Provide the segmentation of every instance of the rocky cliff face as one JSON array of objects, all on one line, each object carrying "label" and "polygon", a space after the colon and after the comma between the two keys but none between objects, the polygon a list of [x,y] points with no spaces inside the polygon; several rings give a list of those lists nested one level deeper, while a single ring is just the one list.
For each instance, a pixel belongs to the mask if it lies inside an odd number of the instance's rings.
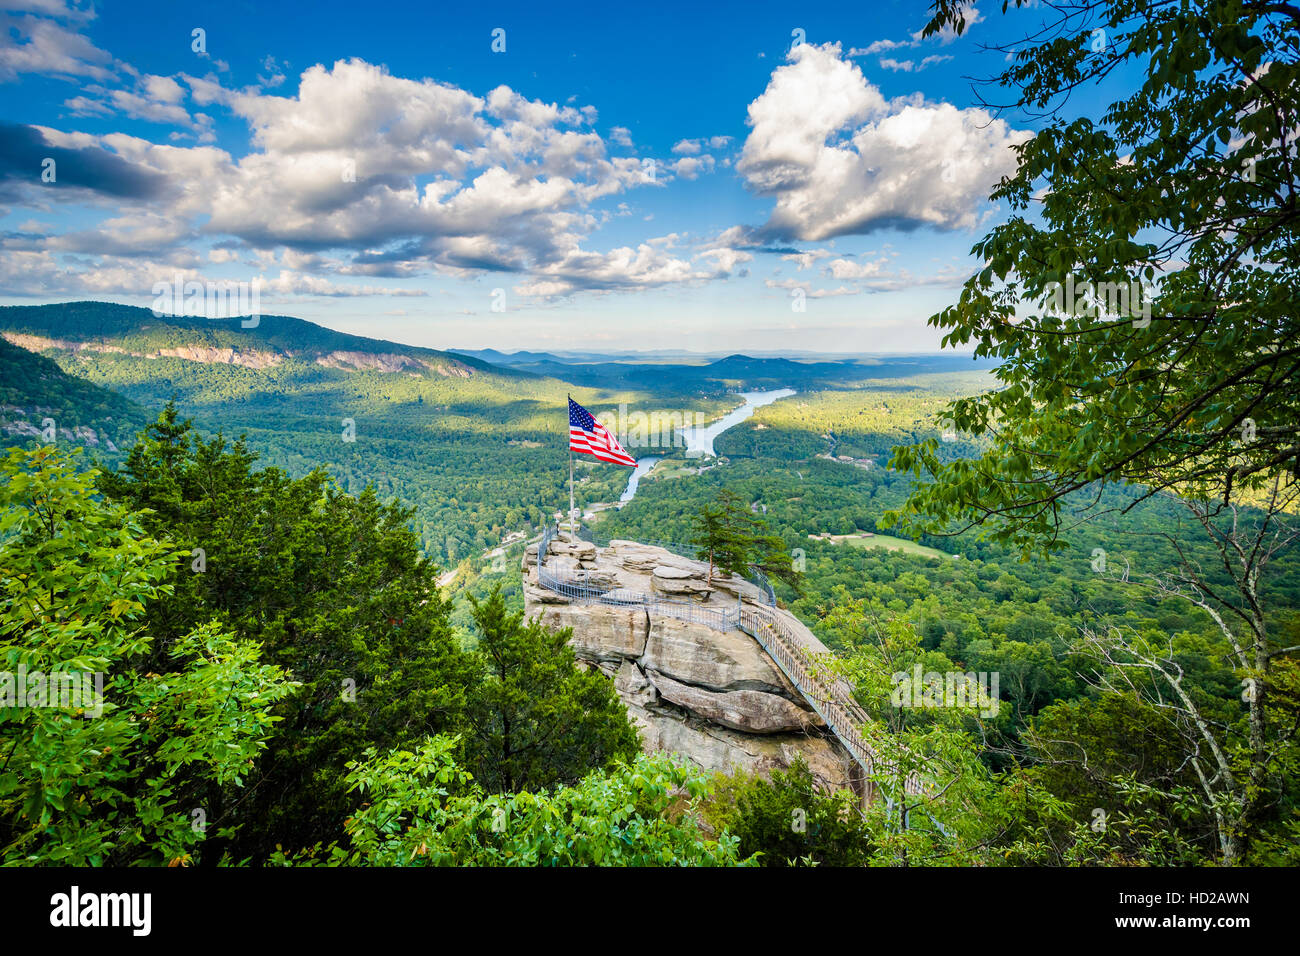
[{"label": "rocky cliff face", "polygon": [[[554,627],[572,627],[571,644],[580,660],[607,673],[641,733],[644,750],[677,752],[703,768],[727,772],[737,766],[757,774],[788,766],[800,755],[826,789],[858,789],[857,766],[800,694],[752,637],[741,630],[722,631],[704,624],[650,613],[643,607],[577,603],[538,584],[536,544],[526,551],[523,562],[526,613]],[[603,549],[562,532],[541,559],[550,570],[584,570],[590,579],[607,587],[695,602],[704,608],[729,608],[759,599],[758,589],[738,578],[706,580],[707,566],[655,547],[618,539]],[[803,643],[816,654],[827,651],[792,615],[777,611],[787,618]]]}]

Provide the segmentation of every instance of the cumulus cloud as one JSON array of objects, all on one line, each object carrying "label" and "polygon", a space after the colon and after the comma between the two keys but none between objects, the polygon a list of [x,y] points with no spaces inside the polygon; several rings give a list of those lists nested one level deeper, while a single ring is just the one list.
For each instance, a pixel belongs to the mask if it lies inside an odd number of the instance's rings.
[{"label": "cumulus cloud", "polygon": [[881,58],[879,63],[882,68],[893,71],[911,72],[915,69],[915,65],[913,61],[909,60],[900,61],[892,58]]},{"label": "cumulus cloud", "polygon": [[791,279],[780,280],[772,279],[766,279],[765,284],[768,288],[792,290],[802,290],[808,298],[817,299],[853,295],[858,294],[858,290],[845,286],[833,288],[813,289],[809,283]]},{"label": "cumulus cloud", "polygon": [[265,88],[274,88],[283,84],[286,79],[286,74],[283,70],[287,67],[287,63],[279,63],[273,55],[264,56],[261,66],[263,72],[258,74],[257,78],[260,85]]},{"label": "cumulus cloud", "polygon": [[[606,142],[592,128],[595,110],[530,99],[503,85],[481,96],[449,84],[394,76],[382,67],[354,59],[305,69],[293,95],[274,95],[260,87],[228,88],[215,76],[182,76],[183,86],[167,76],[138,75],[126,89],[88,88],[74,105],[86,112],[117,110],[141,118],[207,130],[207,115],[187,113],[184,102],[226,110],[248,124],[251,147],[241,158],[214,147],[164,145],[118,132],[102,136],[21,127],[0,162],[0,183],[30,190],[39,180],[41,156],[57,155],[62,185],[84,187],[102,198],[159,198],[166,189],[166,203],[150,206],[150,216],[124,214],[105,226],[105,255],[166,258],[168,242],[183,246],[199,235],[280,259],[282,278],[268,281],[268,290],[320,295],[391,294],[388,287],[359,285],[360,293],[309,280],[328,274],[409,278],[429,274],[468,276],[494,271],[522,273],[526,294],[565,295],[585,289],[605,291],[705,280],[726,273],[726,264],[668,252],[669,244],[651,242],[599,252],[583,247],[590,234],[612,214],[592,211],[593,203],[633,188],[662,186],[638,157],[610,157]],[[689,179],[715,168],[715,158],[705,152],[667,165],[671,175]],[[91,252],[89,233],[49,238],[50,251]],[[727,137],[710,137],[708,146],[724,146]],[[625,127],[610,135],[631,142]]]},{"label": "cumulus cloud", "polygon": [[134,89],[109,89],[99,85],[92,85],[82,88],[91,96],[81,95],[64,102],[78,115],[108,115],[119,112],[133,118],[161,124],[184,127],[204,141],[210,141],[214,138],[211,132],[212,119],[204,113],[191,114],[183,104],[188,92],[174,78],[158,75],[145,75],[138,77]]},{"label": "cumulus cloud", "polygon": [[691,139],[683,139],[674,144],[672,151],[675,155],[690,156],[696,156],[707,150],[718,151],[726,148],[732,142],[732,137],[725,135]]},{"label": "cumulus cloud", "polygon": [[913,43],[906,41],[894,41],[883,39],[871,43],[864,47],[854,47],[850,48],[847,55],[851,57],[859,57],[873,55],[877,53],[891,51],[895,49],[910,47]]},{"label": "cumulus cloud", "polygon": [[922,224],[949,230],[975,226],[993,183],[1016,168],[1012,146],[1029,137],[979,109],[959,109],[947,103],[928,103],[916,96],[888,102],[855,64],[841,57],[839,46],[801,44],[791,49],[787,63],[774,71],[765,91],[749,106],[749,132],[737,168],[753,192],[775,198],[775,207],[762,232],[766,237],[817,241],[843,235],[864,234],[883,227],[913,228]]},{"label": "cumulus cloud", "polygon": [[[168,187],[167,177],[158,171],[126,159],[99,146],[92,137],[66,136],[48,128],[0,123],[0,197],[19,202],[21,190],[43,190],[46,199],[57,199],[64,190],[72,191],[77,202],[88,198],[82,191],[120,199],[147,200],[160,198]],[[52,169],[52,181],[46,182],[42,175],[47,168]]]},{"label": "cumulus cloud", "polygon": [[[713,259],[720,274],[725,275],[737,274],[737,267],[753,260],[754,254],[746,249],[745,231],[739,227],[733,227],[722,232],[704,246],[701,255]],[[745,275],[746,271],[742,270],[738,274]]]},{"label": "cumulus cloud", "polygon": [[695,267],[689,260],[671,254],[664,244],[651,240],[633,247],[621,247],[602,253],[572,248],[558,260],[541,264],[532,270],[531,278],[514,288],[521,295],[539,297],[565,296],[583,290],[608,291],[622,291],[632,288],[642,289],[671,284],[702,281],[712,277],[710,271]]},{"label": "cumulus cloud", "polygon": [[781,260],[795,263],[799,272],[815,268],[820,260],[830,259],[817,270],[826,279],[841,283],[833,287],[814,290],[811,280],[802,279],[766,279],[765,286],[776,289],[802,289],[809,298],[816,298],[887,292],[926,286],[957,287],[968,277],[968,271],[954,264],[942,267],[929,274],[917,275],[904,268],[897,268],[892,261],[896,253],[867,253],[865,257],[837,256],[830,249],[812,249],[783,254]]},{"label": "cumulus cloud", "polygon": [[918,63],[910,59],[901,61],[890,58],[881,58],[879,62],[880,66],[885,69],[898,72],[906,72],[921,71],[934,64],[953,59],[951,55],[931,55],[925,57]]},{"label": "cumulus cloud", "polygon": [[[249,266],[264,275],[268,293],[286,295],[396,295],[404,290],[383,280],[510,273],[516,294],[547,297],[705,282],[743,272],[757,251],[784,254],[807,270],[832,253],[790,250],[790,239],[815,241],[895,223],[955,228],[970,222],[1001,165],[991,159],[1011,134],[982,115],[920,100],[887,101],[839,48],[796,47],[749,110],[750,127],[737,167],[749,189],[774,199],[772,215],[760,229],[737,227],[702,243],[672,234],[601,251],[589,247],[600,225],[631,211],[625,203],[613,212],[602,200],[707,174],[733,162],[732,137],[717,135],[678,140],[655,178],[653,160],[609,154],[610,145],[633,148],[629,128],[616,125],[600,136],[594,108],[532,99],[506,86],[474,91],[434,80],[405,78],[357,58],[308,67],[289,85],[283,61],[265,57],[255,86],[236,87],[217,74],[163,76],[121,66],[119,80],[96,77],[65,104],[75,112],[100,117],[120,114],[174,128],[163,142],[119,132],[100,135],[31,127],[0,128],[0,197],[44,209],[62,200],[113,210],[108,219],[57,235],[8,236],[5,253],[26,256],[31,271],[21,287],[103,291],[152,285],[152,270]],[[237,155],[213,145],[214,112],[247,124],[248,142]],[[843,257],[823,274],[863,286],[886,279]],[[58,161],[57,184],[39,182],[43,157]]]},{"label": "cumulus cloud", "polygon": [[[938,33],[928,39],[923,37],[923,28],[913,32],[908,39],[898,41],[886,39],[877,40],[862,48],[854,47],[849,50],[847,55],[851,57],[862,57],[895,50],[917,48],[928,42],[937,42],[944,46],[956,40],[958,35],[950,26],[945,25]],[[964,32],[984,19],[982,14],[976,7],[973,1],[961,5],[960,10],[965,23]],[[922,62],[922,68],[932,62],[938,62],[952,57],[926,57]],[[896,60],[882,59],[880,64],[887,69],[897,69],[901,67],[886,66],[887,63],[900,63]],[[912,61],[901,61],[907,63]]]},{"label": "cumulus cloud", "polygon": [[334,297],[351,297],[379,295],[409,297],[427,295],[423,290],[419,290],[389,287],[342,285],[335,283],[324,277],[300,273],[289,270],[283,270],[275,277],[269,279],[264,276],[258,277],[264,289],[285,296],[304,295]]},{"label": "cumulus cloud", "polygon": [[29,73],[108,80],[113,74],[113,58],[109,53],[95,46],[81,31],[85,23],[94,18],[93,8],[76,8],[59,0],[25,0],[2,4],[6,14],[0,25],[0,81],[12,81],[22,74]]},{"label": "cumulus cloud", "polygon": [[672,168],[676,175],[684,179],[692,180],[702,173],[708,173],[713,171],[716,162],[712,156],[705,155],[697,157],[684,157],[673,164]]},{"label": "cumulus cloud", "polygon": [[145,212],[111,218],[98,223],[94,229],[74,231],[51,237],[45,248],[88,254],[98,254],[122,257],[165,257],[179,255],[189,262],[195,255],[187,249],[179,247],[182,242],[193,238],[194,232],[187,223],[176,219]]}]

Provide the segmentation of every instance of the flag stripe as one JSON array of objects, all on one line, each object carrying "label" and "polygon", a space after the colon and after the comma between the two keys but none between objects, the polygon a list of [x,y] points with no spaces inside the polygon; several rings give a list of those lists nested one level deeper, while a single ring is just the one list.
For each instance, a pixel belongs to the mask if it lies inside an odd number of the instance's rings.
[{"label": "flag stripe", "polygon": [[620,450],[615,450],[604,444],[592,442],[583,432],[575,430],[571,432],[570,449],[592,455],[603,460],[635,467],[636,461]]},{"label": "flag stripe", "polygon": [[588,454],[603,461],[634,467],[637,463],[622,447],[612,434],[583,407],[569,398],[570,432],[570,449],[584,454]]}]

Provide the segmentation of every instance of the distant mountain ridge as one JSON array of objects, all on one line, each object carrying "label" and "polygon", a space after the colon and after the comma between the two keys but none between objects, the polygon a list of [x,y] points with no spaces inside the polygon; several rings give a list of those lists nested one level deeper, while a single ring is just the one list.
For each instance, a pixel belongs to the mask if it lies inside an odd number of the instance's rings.
[{"label": "distant mountain ridge", "polygon": [[254,328],[243,328],[239,318],[217,319],[168,315],[160,316],[143,307],[88,301],[44,305],[0,307],[0,335],[31,352],[49,348],[120,353],[146,358],[173,357],[194,361],[264,368],[290,357],[313,361],[328,368],[409,371],[463,377],[479,372],[533,377],[529,371],[496,366],[474,357],[334,331],[302,319],[276,315],[262,315]]},{"label": "distant mountain ridge", "polygon": [[627,354],[521,352],[507,353],[492,349],[475,350],[454,350],[455,354],[474,357],[491,362],[498,368],[506,367],[563,380],[589,388],[650,390],[666,387],[710,396],[743,389],[790,387],[800,390],[855,388],[872,379],[898,379],[927,374],[987,369],[996,366],[996,361],[955,354],[880,356],[847,356],[836,358],[754,356],[736,353],[717,358],[690,356],[691,361],[674,362],[662,357],[640,361]]},{"label": "distant mountain ridge", "polygon": [[[607,362],[706,365],[732,354],[724,351],[695,351],[675,349],[619,350],[595,351],[562,349],[545,351],[525,350],[505,351],[492,348],[467,348],[451,347],[447,351],[479,358],[498,364],[518,364],[533,361],[551,360],[584,364]],[[854,363],[864,365],[875,365],[908,359],[940,357],[958,359],[971,359],[974,354],[945,350],[941,352],[912,352],[855,353],[792,349],[784,350],[748,349],[742,354],[751,358],[783,358],[799,362]]]},{"label": "distant mountain ridge", "polygon": [[[22,431],[10,444],[43,438],[34,391],[53,374],[150,409],[139,423],[143,427],[169,400],[209,438],[219,431],[229,439],[244,435],[262,465],[275,465],[298,477],[320,467],[354,493],[372,484],[384,500],[397,497],[416,508],[413,524],[430,554],[449,562],[479,554],[499,543],[504,530],[539,525],[567,496],[567,393],[585,404],[638,400],[633,394],[603,396],[565,382],[459,355],[329,330],[301,319],[263,314],[254,328],[243,329],[239,317],[222,320],[154,314],[151,309],[98,302],[0,307],[0,337],[17,370],[4,376],[15,384],[14,426]],[[607,501],[617,497],[627,479],[622,469],[581,467],[579,500]],[[115,447],[129,449],[136,427],[111,435]],[[59,431],[60,440],[91,446],[87,432],[67,436]],[[106,446],[96,421],[93,436]],[[54,415],[61,430],[68,415]]]}]

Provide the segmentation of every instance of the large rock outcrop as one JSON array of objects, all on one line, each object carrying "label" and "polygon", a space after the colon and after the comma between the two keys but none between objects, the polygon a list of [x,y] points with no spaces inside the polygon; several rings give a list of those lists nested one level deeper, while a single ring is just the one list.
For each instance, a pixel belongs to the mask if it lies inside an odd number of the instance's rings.
[{"label": "large rock outcrop", "polygon": [[[641,734],[644,750],[672,750],[705,769],[727,772],[737,767],[760,774],[787,767],[800,755],[825,789],[859,788],[858,767],[807,702],[755,640],[742,630],[724,630],[650,611],[645,607],[576,602],[539,584],[537,545],[530,545],[523,558],[525,610],[551,626],[572,628],[571,644],[579,660],[608,674]],[[707,566],[656,547],[617,539],[604,549],[561,531],[541,558],[548,570],[584,574],[593,584],[628,597],[652,594],[662,599],[691,602],[705,609],[758,603],[761,592],[746,580],[717,576],[707,581]],[[780,611],[799,641],[815,654],[826,653],[825,647],[793,616]]]}]

